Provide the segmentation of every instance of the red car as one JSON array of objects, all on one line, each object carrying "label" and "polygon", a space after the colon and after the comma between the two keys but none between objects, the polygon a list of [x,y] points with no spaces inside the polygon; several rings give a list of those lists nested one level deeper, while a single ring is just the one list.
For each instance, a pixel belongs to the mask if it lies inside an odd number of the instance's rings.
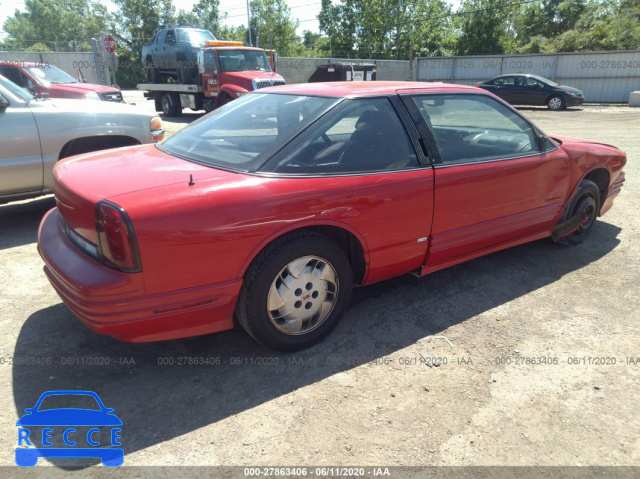
[{"label": "red car", "polygon": [[363,286],[410,272],[420,276],[505,248],[546,237],[567,245],[583,242],[597,217],[609,210],[624,181],[625,154],[613,146],[566,138],[548,137],[504,101],[481,89],[456,85],[403,82],[348,82],[287,85],[255,91],[198,120],[162,143],[78,156],[59,162],[55,170],[56,207],[47,214],[40,225],[38,245],[48,278],[65,303],[91,329],[129,342],[159,341],[232,329],[234,315],[250,335],[268,347],[289,351],[309,347],[326,336],[346,312],[353,286]]},{"label": "red car", "polygon": [[80,82],[65,72],[54,66],[46,63],[0,61],[0,74],[7,78],[34,95],[37,99],[44,98],[84,99],[123,102],[122,94],[119,89],[102,85]]}]

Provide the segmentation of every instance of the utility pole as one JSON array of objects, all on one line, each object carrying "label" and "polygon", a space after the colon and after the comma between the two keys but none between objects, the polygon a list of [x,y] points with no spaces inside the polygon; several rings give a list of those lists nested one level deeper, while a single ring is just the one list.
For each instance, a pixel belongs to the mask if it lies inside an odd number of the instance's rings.
[{"label": "utility pole", "polygon": [[251,28],[250,21],[250,17],[249,0],[246,1],[247,9],[248,28],[249,38],[249,43],[251,47],[252,45]]}]

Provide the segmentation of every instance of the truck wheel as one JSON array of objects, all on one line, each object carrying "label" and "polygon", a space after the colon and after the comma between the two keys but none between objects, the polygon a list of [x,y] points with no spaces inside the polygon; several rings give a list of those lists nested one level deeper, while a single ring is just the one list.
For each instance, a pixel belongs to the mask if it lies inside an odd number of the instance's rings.
[{"label": "truck wheel", "polygon": [[220,98],[218,103],[218,107],[221,107],[229,103],[233,100],[228,94],[222,94]]},{"label": "truck wheel", "polygon": [[175,97],[173,100],[170,95],[171,94],[166,93],[162,96],[161,101],[162,111],[165,116],[169,117],[173,117],[178,116],[181,112],[181,108],[176,104]]},{"label": "truck wheel", "polygon": [[151,83],[157,83],[159,79],[158,77],[159,77],[157,69],[155,68],[153,63],[148,61],[145,66],[146,70],[147,80]]},{"label": "truck wheel", "polygon": [[177,75],[178,83],[181,84],[190,84],[194,83],[195,80],[191,69],[189,68],[181,68],[177,70]]}]

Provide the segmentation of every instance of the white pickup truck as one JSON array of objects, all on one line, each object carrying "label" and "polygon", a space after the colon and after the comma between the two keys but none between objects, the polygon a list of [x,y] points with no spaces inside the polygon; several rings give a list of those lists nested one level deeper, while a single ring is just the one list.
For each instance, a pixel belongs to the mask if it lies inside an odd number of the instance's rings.
[{"label": "white pickup truck", "polygon": [[155,114],[139,112],[134,106],[119,103],[60,99],[40,100],[4,77],[0,76],[0,203],[35,197],[53,192],[52,172],[54,164],[60,159],[78,154],[107,149],[156,142],[164,137],[161,119]]}]

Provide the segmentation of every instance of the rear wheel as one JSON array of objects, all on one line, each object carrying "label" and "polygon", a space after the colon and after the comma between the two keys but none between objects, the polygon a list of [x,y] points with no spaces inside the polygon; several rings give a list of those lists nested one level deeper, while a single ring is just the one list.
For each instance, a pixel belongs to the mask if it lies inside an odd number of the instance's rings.
[{"label": "rear wheel", "polygon": [[547,107],[551,110],[557,111],[562,109],[565,107],[565,103],[563,98],[561,96],[557,95],[552,95],[547,101]]},{"label": "rear wheel", "polygon": [[181,112],[181,107],[176,104],[176,98],[171,98],[170,94],[166,93],[162,95],[161,101],[161,105],[164,116],[171,117],[179,116]]},{"label": "rear wheel", "polygon": [[236,309],[238,320],[245,330],[258,342],[270,348],[285,351],[295,351],[309,347],[319,342],[336,327],[348,307],[353,284],[353,275],[349,260],[343,250],[329,238],[313,232],[298,232],[276,240],[260,253],[247,271]]},{"label": "rear wheel", "polygon": [[581,182],[576,192],[567,205],[560,221],[564,222],[579,214],[588,219],[574,232],[558,241],[559,244],[566,246],[576,245],[583,242],[596,220],[600,206],[600,192],[596,184],[586,179]]},{"label": "rear wheel", "polygon": [[189,68],[179,68],[177,71],[177,75],[178,83],[183,84],[191,84],[195,82],[194,76],[191,69]]}]

